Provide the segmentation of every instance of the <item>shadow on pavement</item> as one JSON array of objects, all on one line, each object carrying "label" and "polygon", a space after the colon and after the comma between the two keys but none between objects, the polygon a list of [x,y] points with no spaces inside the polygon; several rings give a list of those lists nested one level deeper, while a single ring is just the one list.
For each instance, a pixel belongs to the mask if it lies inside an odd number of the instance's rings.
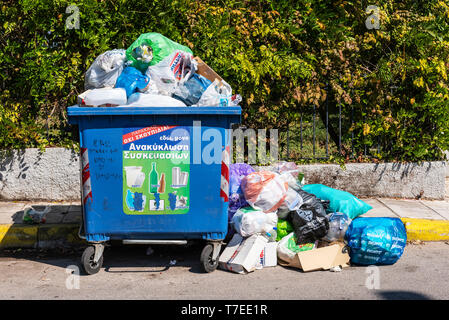
[{"label": "shadow on pavement", "polygon": [[167,271],[171,268],[180,267],[190,267],[189,271],[195,273],[202,273],[200,262],[200,257],[201,251],[204,245],[200,242],[194,242],[189,245],[151,245],[153,253],[147,255],[148,245],[114,245],[105,250],[103,267],[105,272],[114,273],[136,273],[149,272],[154,273]]},{"label": "shadow on pavement", "polygon": [[376,293],[382,298],[388,300],[432,300],[432,298],[423,294],[415,292],[409,291],[381,291]]},{"label": "shadow on pavement", "polygon": [[[203,273],[200,262],[200,255],[205,243],[197,242],[187,245],[152,245],[151,248],[153,252],[147,256],[148,245],[123,245],[119,241],[105,248],[103,266],[99,272],[118,273],[160,273],[168,271],[170,268],[189,267],[189,272],[196,273]],[[81,256],[86,245],[75,248],[60,248],[43,250],[41,249],[10,249],[0,250],[0,259],[22,259],[50,265],[64,269],[71,265],[75,265],[79,267],[82,275],[84,275],[81,267]]]}]

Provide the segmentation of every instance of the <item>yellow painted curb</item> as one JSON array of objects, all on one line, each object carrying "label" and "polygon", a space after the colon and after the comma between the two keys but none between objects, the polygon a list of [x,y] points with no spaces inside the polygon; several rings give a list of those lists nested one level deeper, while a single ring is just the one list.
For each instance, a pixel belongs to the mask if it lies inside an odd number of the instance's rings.
[{"label": "yellow painted curb", "polygon": [[444,241],[449,240],[449,221],[443,220],[416,219],[413,218],[401,218],[406,228],[407,234],[407,240],[412,241],[416,240],[425,241]]},{"label": "yellow painted curb", "polygon": [[79,224],[47,224],[35,225],[13,224],[0,224],[0,249],[13,248],[46,248],[57,247],[60,245],[69,244],[76,245],[84,242],[78,236]]},{"label": "yellow painted curb", "polygon": [[19,225],[7,224],[0,224],[0,248],[11,248],[15,247],[28,248],[33,248],[37,244],[37,240],[38,226]]}]

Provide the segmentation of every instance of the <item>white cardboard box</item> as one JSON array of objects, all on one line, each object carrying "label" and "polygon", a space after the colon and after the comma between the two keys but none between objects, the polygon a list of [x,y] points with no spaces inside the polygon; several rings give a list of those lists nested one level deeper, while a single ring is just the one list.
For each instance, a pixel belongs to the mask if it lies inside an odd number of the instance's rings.
[{"label": "white cardboard box", "polygon": [[264,237],[259,235],[253,235],[240,241],[242,237],[236,233],[218,260],[221,268],[238,273],[243,273],[255,271],[256,264],[260,261],[260,256],[268,240]]},{"label": "white cardboard box", "polygon": [[263,267],[273,267],[277,266],[277,242],[267,242],[260,256],[260,262]]},{"label": "white cardboard box", "polygon": [[237,250],[240,245],[244,239],[240,234],[236,233],[234,235],[222,253],[219,258],[219,267],[225,270],[227,270],[237,272],[237,271],[232,269],[232,267],[227,263],[237,254]]}]

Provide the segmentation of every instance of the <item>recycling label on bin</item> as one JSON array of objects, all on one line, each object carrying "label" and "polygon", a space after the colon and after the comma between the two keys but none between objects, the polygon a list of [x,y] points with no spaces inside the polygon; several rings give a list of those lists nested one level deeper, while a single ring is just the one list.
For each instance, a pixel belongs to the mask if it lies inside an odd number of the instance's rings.
[{"label": "recycling label on bin", "polygon": [[141,128],[129,128],[123,129],[123,209],[125,214],[184,214],[189,211],[190,191],[190,127],[176,126],[152,126]]}]

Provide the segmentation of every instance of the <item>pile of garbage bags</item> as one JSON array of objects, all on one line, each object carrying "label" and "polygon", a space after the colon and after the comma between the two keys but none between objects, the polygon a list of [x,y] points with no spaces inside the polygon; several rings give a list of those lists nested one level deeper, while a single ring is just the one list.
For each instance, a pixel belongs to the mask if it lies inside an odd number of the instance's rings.
[{"label": "pile of garbage bags", "polygon": [[370,210],[371,206],[347,192],[319,184],[306,184],[304,176],[295,163],[283,161],[273,166],[268,170],[256,170],[247,164],[242,163],[230,164],[230,190],[228,216],[230,225],[227,246],[218,259],[220,268],[239,273],[251,272],[257,269],[279,265],[299,268],[305,272],[319,270],[340,271],[351,264],[368,265],[394,264],[401,256],[404,250],[407,238],[405,228],[401,220],[397,218],[364,218],[360,216]]},{"label": "pile of garbage bags", "polygon": [[140,35],[127,49],[115,49],[104,52],[96,58],[85,74],[85,91],[77,97],[80,106],[105,107],[130,105],[135,106],[171,106],[175,107],[196,106],[237,106],[241,101],[241,96],[237,94],[232,95],[232,88],[214,71],[198,57],[194,57],[193,52],[187,47],[177,43],[158,33],[152,32]]}]

